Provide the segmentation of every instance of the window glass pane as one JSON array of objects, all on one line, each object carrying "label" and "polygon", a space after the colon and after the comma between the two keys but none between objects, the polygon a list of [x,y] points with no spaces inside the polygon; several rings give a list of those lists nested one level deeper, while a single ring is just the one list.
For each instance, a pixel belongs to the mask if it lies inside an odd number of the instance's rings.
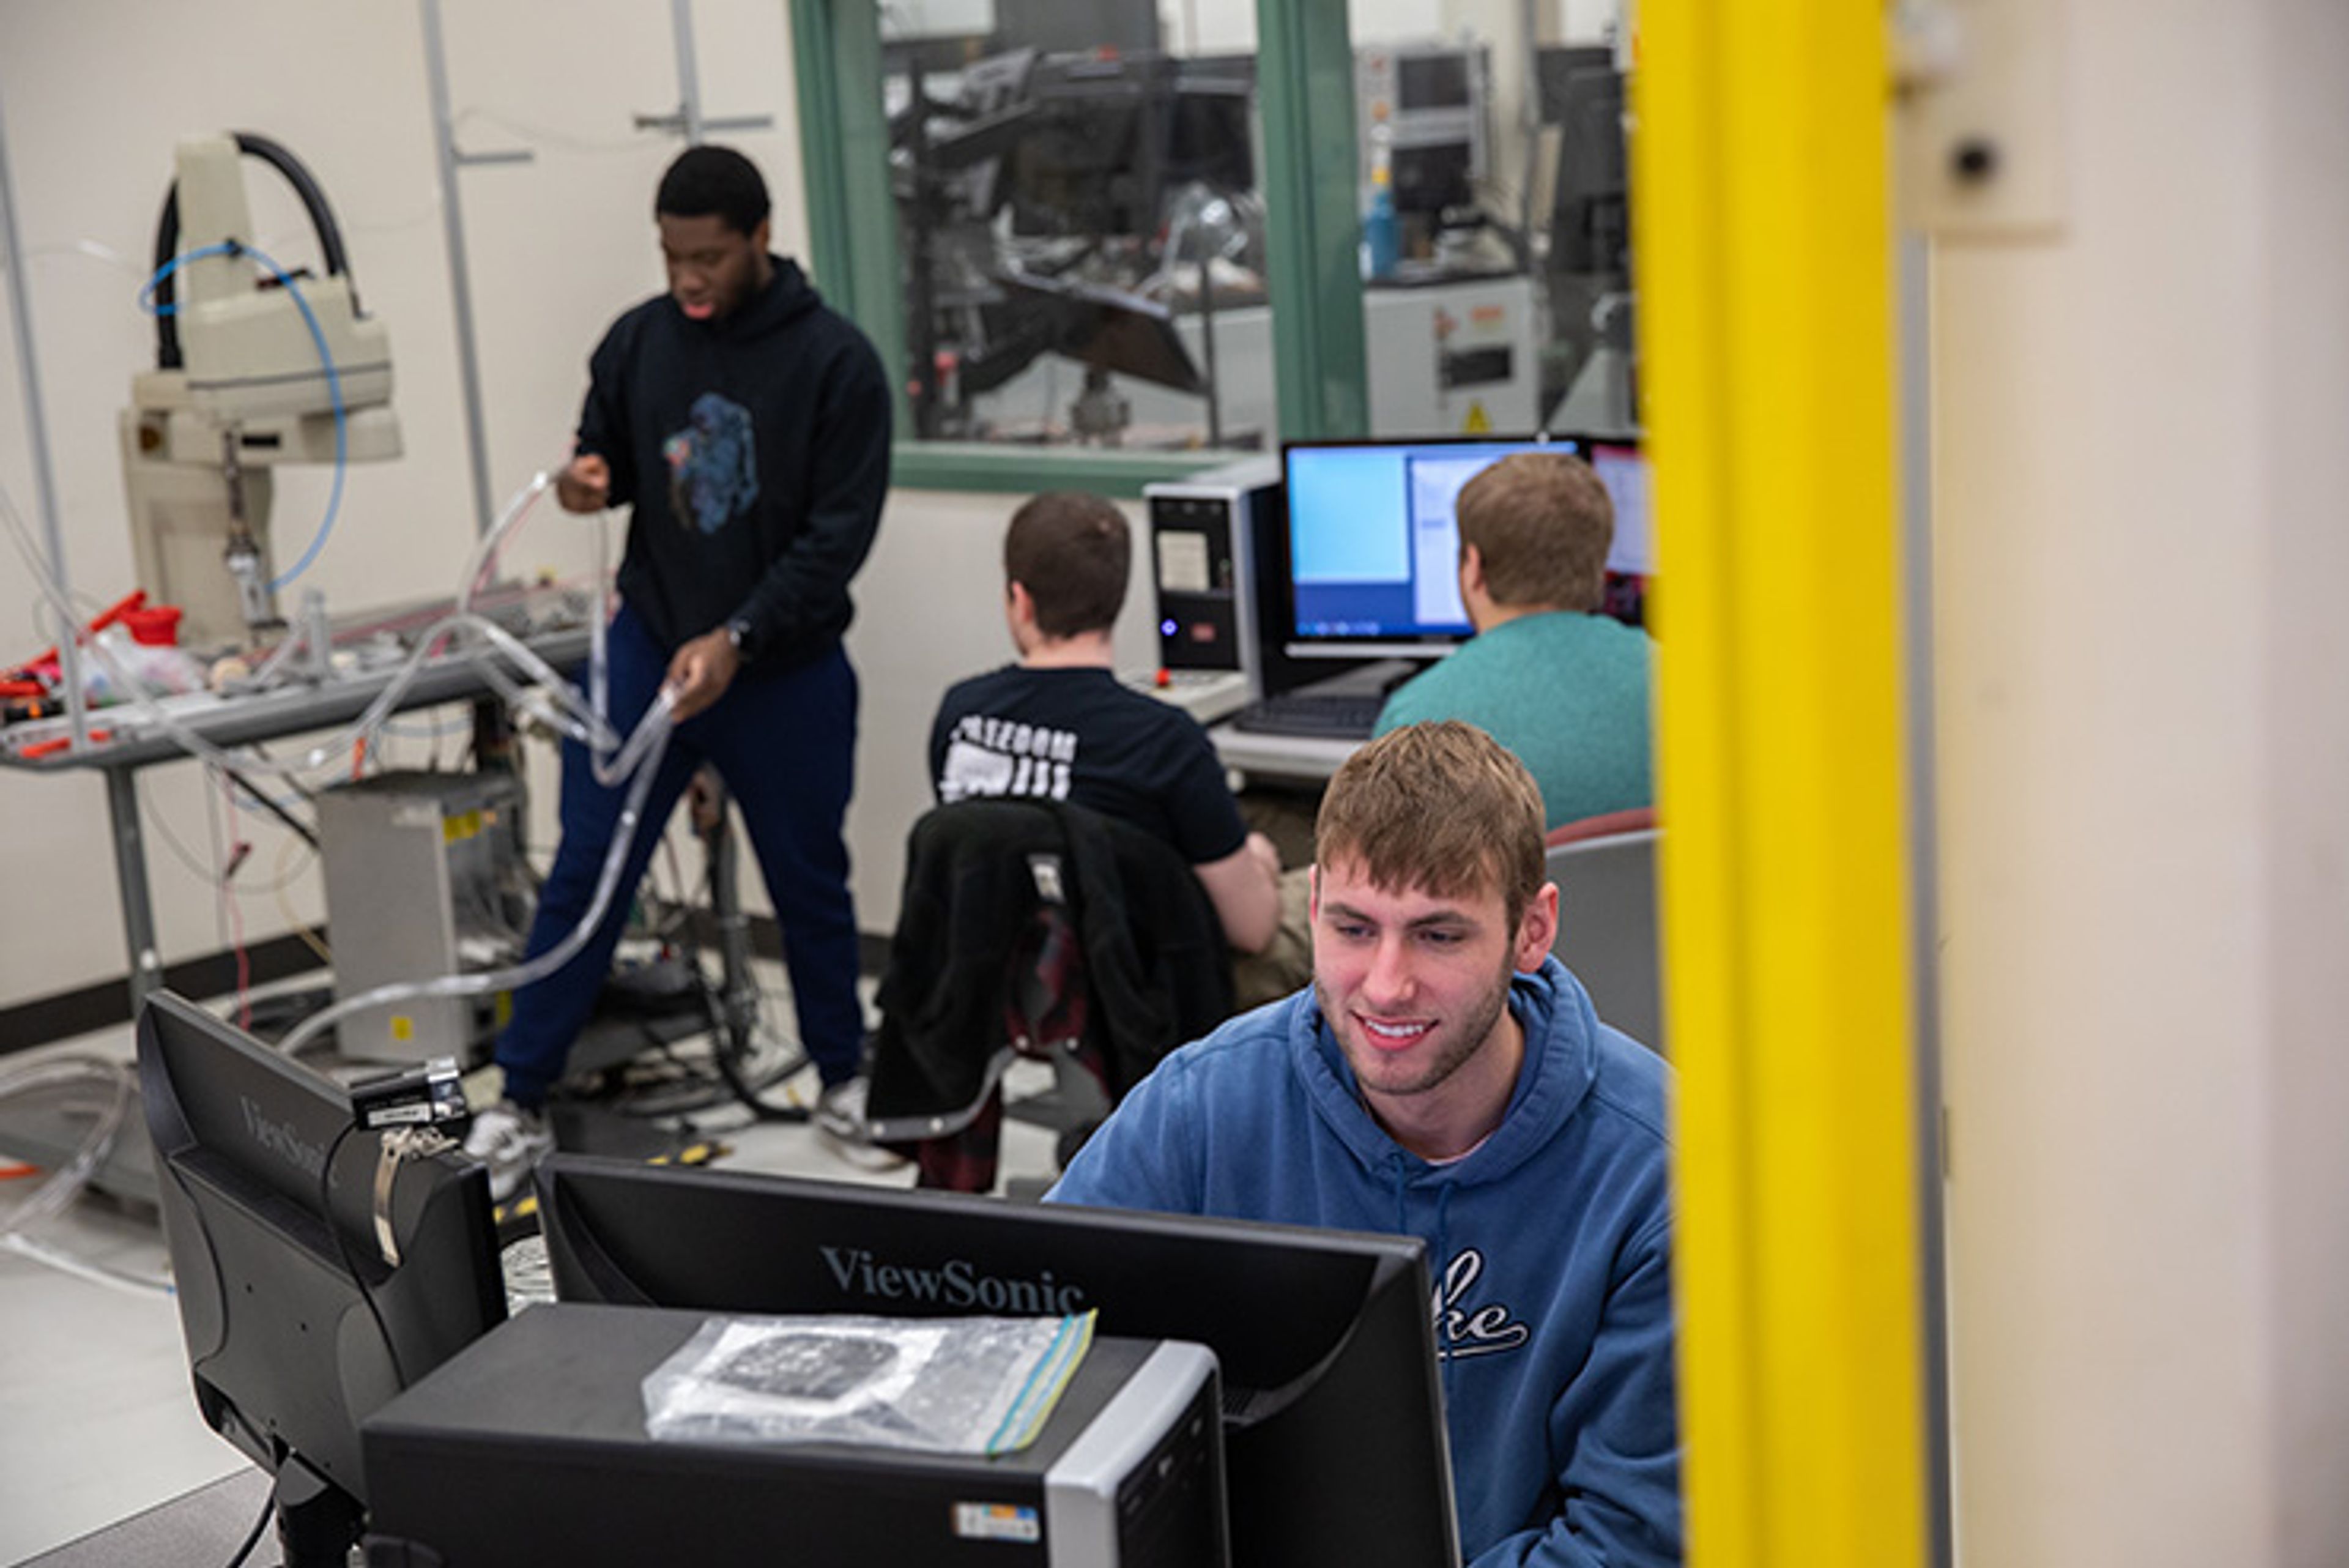
[{"label": "window glass pane", "polygon": [[1174,450],[1269,446],[1275,439],[1270,305],[1265,273],[1253,0],[1179,0],[1163,15],[1153,0],[897,0],[882,7],[885,100],[901,250],[913,435],[921,439]]},{"label": "window glass pane", "polygon": [[1549,431],[1584,435],[1636,433],[1623,78],[1617,0],[1546,0],[1537,5],[1427,5],[1424,0],[1350,0],[1363,223],[1364,307],[1371,427],[1375,435]]}]

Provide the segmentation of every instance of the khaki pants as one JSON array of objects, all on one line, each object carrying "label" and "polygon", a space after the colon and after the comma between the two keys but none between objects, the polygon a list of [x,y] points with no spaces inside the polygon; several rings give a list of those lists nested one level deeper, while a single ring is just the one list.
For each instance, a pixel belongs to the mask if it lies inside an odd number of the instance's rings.
[{"label": "khaki pants", "polygon": [[1258,954],[1235,954],[1233,962],[1235,998],[1237,1008],[1244,1012],[1284,997],[1309,983],[1312,976],[1312,955],[1309,917],[1309,867],[1301,867],[1283,872],[1280,880],[1280,917],[1278,929],[1268,949]]}]

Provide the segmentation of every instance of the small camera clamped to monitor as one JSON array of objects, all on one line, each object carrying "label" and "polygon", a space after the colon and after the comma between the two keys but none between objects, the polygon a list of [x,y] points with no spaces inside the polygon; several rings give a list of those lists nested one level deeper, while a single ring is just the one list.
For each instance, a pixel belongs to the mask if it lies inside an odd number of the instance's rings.
[{"label": "small camera clamped to monitor", "polygon": [[414,1127],[441,1129],[469,1122],[471,1113],[464,1097],[457,1064],[453,1057],[434,1057],[421,1064],[353,1083],[348,1089],[356,1122],[363,1131]]},{"label": "small camera clamped to monitor", "polygon": [[357,1128],[383,1133],[374,1184],[373,1216],[378,1249],[387,1266],[398,1267],[399,1252],[391,1216],[391,1198],[399,1165],[406,1159],[439,1154],[458,1147],[452,1133],[471,1121],[455,1058],[444,1056],[352,1084],[348,1088]]}]

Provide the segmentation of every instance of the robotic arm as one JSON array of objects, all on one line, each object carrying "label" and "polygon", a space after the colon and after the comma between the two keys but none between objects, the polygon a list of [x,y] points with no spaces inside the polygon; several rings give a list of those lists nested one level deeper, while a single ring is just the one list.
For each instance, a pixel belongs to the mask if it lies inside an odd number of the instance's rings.
[{"label": "robotic arm", "polygon": [[[137,375],[120,429],[131,527],[141,586],[158,599],[181,606],[187,640],[241,640],[252,630],[278,625],[269,556],[270,470],[279,463],[384,460],[400,455],[388,337],[381,324],[362,315],[347,268],[340,234],[318,184],[291,151],[263,136],[243,133],[183,140],[157,232],[157,369]],[[299,194],[317,235],[329,275],[285,282],[257,267],[240,158],[252,155],[278,171]]]}]

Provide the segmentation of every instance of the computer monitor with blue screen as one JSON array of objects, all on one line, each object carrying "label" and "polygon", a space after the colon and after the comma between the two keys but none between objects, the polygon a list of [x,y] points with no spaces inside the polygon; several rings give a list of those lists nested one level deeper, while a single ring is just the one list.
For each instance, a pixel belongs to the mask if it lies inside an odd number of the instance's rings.
[{"label": "computer monitor with blue screen", "polygon": [[1644,462],[1631,441],[1552,438],[1291,442],[1284,450],[1289,619],[1284,651],[1295,659],[1438,658],[1472,633],[1459,589],[1459,534],[1454,507],[1462,486],[1492,463],[1518,452],[1552,452],[1590,460],[1616,505],[1617,524],[1609,572],[1638,577],[1652,571]]},{"label": "computer monitor with blue screen", "polygon": [[558,1296],[564,1301],[740,1312],[916,1316],[1097,1312],[1102,1334],[1203,1344],[1216,1354],[1223,1383],[1226,1487],[1236,1568],[1341,1563],[1350,1568],[1422,1568],[1461,1560],[1423,1247],[1417,1238],[1055,1205],[727,1171],[651,1167],[555,1154],[536,1169],[544,1237]]}]

